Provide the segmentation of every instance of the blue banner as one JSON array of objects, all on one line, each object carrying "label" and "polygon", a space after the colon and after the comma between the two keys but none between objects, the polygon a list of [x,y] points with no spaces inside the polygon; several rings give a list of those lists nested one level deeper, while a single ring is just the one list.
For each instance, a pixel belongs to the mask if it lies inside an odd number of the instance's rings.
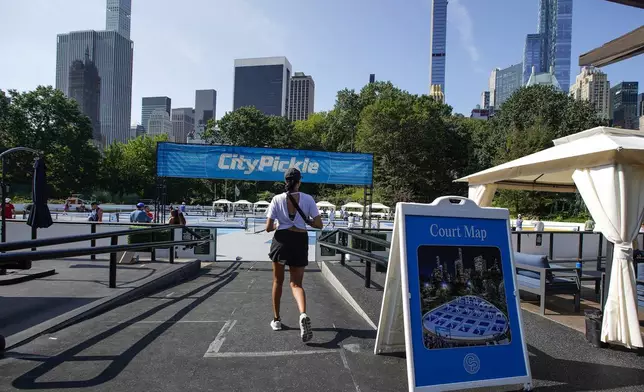
[{"label": "blue banner", "polygon": [[301,171],[304,182],[315,183],[352,185],[372,185],[373,158],[372,154],[362,154],[280,149],[211,145],[198,145],[167,143],[159,143],[157,149],[157,176],[162,177],[225,179],[256,181],[283,181],[286,170],[291,167],[296,167]]},{"label": "blue banner", "polygon": [[526,359],[518,309],[508,237],[507,220],[494,219],[420,216],[405,216],[405,223],[411,330],[416,387],[463,383],[476,383],[484,380],[513,378],[527,375]]}]

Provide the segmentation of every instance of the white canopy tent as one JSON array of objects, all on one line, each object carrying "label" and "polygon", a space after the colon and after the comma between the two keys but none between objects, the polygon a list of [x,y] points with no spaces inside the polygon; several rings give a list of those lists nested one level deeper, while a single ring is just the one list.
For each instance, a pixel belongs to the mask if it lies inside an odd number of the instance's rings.
[{"label": "white canopy tent", "polygon": [[219,206],[228,206],[229,208],[232,206],[232,202],[229,201],[225,199],[219,199],[215,201],[214,201],[212,205],[212,210],[215,211],[218,205]]},{"label": "white canopy tent", "polygon": [[390,207],[380,203],[373,203],[367,208],[370,210],[383,210],[387,213],[390,209]]},{"label": "white canopy tent", "polygon": [[258,212],[258,208],[264,211],[264,209],[262,208],[269,206],[270,204],[269,202],[262,200],[258,201],[253,204],[253,210],[256,212]]},{"label": "white canopy tent", "polygon": [[609,281],[609,293],[605,304],[602,331],[602,341],[620,343],[628,347],[642,347],[642,339],[639,327],[635,287],[635,276],[632,255],[632,245],[644,216],[644,134],[637,131],[599,127],[555,140],[553,147],[456,180],[469,183],[469,197],[481,206],[490,206],[496,189],[510,189],[561,192],[579,192],[596,224],[596,229],[615,245]]},{"label": "white canopy tent", "polygon": [[336,206],[333,204],[327,201],[321,201],[315,204],[319,208],[330,208],[335,209]]},{"label": "white canopy tent", "polygon": [[363,205],[360,204],[356,202],[350,202],[340,207],[346,210],[353,209],[357,209],[362,211],[364,209]]}]

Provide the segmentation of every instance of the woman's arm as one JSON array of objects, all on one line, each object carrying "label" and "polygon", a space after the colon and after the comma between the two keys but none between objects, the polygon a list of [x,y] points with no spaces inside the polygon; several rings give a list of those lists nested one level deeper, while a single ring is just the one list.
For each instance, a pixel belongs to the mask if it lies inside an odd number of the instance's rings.
[{"label": "woman's arm", "polygon": [[321,229],[323,228],[323,224],[322,220],[321,215],[318,215],[310,221],[310,225],[314,228]]},{"label": "woman's arm", "polygon": [[275,230],[275,220],[272,218],[267,218],[266,224],[266,228],[265,229],[267,233]]}]

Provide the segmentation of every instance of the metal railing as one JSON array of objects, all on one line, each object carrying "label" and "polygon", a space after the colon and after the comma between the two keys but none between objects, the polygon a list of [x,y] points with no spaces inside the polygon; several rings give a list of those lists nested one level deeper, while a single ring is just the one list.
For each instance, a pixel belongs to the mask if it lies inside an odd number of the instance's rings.
[{"label": "metal railing", "polygon": [[[212,236],[202,237],[193,230],[181,225],[165,225],[139,229],[133,229],[103,233],[97,233],[63,237],[22,241],[0,244],[0,252],[4,252],[27,249],[32,249],[27,252],[13,252],[0,254],[0,268],[5,269],[11,268],[22,269],[31,269],[31,262],[43,260],[102,254],[110,254],[109,267],[109,288],[116,288],[116,282],[117,252],[136,251],[151,249],[151,257],[153,262],[156,257],[155,252],[156,248],[171,248],[169,254],[169,262],[174,263],[175,254],[173,246],[188,245],[196,245],[213,240]],[[125,235],[154,233],[171,230],[171,241],[148,242],[137,244],[118,244],[118,238]],[[67,249],[35,250],[39,247],[73,243],[91,240],[93,245],[89,248]],[[181,229],[189,233],[197,239],[175,241],[175,229]],[[95,240],[108,238],[112,241],[109,246],[96,246]]]},{"label": "metal railing", "polygon": [[[388,258],[371,252],[371,245],[377,245],[386,249],[390,248],[391,242],[370,235],[368,230],[366,233],[364,229],[350,229],[338,228],[322,235],[318,240],[320,246],[337,251],[340,255],[340,264],[345,266],[345,255],[353,255],[359,257],[361,261],[365,263],[365,272],[364,276],[366,289],[371,287],[371,262],[375,263],[377,268],[382,266],[382,271],[386,271],[388,262]],[[364,242],[366,249],[355,248],[349,246],[350,242],[354,238]],[[343,234],[346,236],[346,245],[339,243],[345,241],[339,237]],[[328,242],[330,238],[334,242]]]}]

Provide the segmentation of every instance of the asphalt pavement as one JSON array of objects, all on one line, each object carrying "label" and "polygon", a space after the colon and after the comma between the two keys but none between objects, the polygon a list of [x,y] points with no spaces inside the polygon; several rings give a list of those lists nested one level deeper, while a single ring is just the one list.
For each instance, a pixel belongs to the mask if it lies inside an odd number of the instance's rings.
[{"label": "asphalt pavement", "polygon": [[[215,263],[195,279],[153,294],[10,350],[0,362],[0,391],[36,390],[57,391],[81,390],[96,391],[315,391],[333,392],[407,391],[405,358],[401,355],[373,355],[375,330],[346,303],[312,263],[304,280],[314,332],[313,341],[301,343],[297,326],[298,312],[288,286],[288,276],[285,283],[282,309],[283,331],[272,331],[269,326],[272,315],[270,294],[271,282],[270,264],[266,262]],[[635,352],[595,349],[586,343],[582,334],[538,316],[523,312],[525,330],[536,391],[644,391],[644,359]]]}]

